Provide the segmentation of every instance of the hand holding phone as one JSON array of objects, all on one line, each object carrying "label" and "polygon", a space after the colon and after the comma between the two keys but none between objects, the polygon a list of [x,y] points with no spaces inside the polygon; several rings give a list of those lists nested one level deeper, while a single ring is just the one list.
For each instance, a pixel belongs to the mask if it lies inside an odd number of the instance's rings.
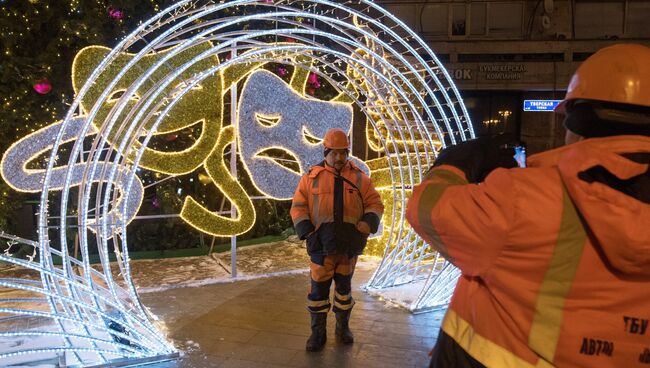
[{"label": "hand holding phone", "polygon": [[516,143],[511,143],[505,144],[500,147],[502,154],[513,158],[516,162],[519,167],[524,168],[526,167],[526,149],[525,144],[520,142]]},{"label": "hand holding phone", "polygon": [[515,152],[513,157],[516,160],[519,167],[524,168],[527,166],[526,157],[526,149],[525,145],[521,144],[514,146]]}]

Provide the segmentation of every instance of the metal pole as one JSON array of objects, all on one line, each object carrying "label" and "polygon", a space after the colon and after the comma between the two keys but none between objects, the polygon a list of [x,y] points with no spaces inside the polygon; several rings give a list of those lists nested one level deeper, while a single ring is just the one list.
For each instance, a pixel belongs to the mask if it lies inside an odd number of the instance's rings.
[{"label": "metal pole", "polygon": [[[237,122],[238,118],[237,113],[237,83],[235,83],[230,87],[231,101],[231,124],[235,129],[235,133],[230,152],[230,170],[233,178],[237,178],[236,156],[237,150],[237,131],[238,127]],[[231,278],[237,278],[236,253],[236,234],[231,237]],[[231,202],[231,218],[234,219],[237,217],[237,212],[232,200]],[[235,44],[231,51],[231,58],[235,58],[237,54]]]}]

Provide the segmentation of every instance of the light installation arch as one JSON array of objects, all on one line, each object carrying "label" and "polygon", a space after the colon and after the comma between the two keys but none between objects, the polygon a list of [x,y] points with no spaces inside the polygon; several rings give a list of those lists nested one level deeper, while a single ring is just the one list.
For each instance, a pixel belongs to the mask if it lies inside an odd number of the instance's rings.
[{"label": "light installation arch", "polygon": [[[223,156],[226,148],[237,151],[254,186],[265,195],[282,201],[290,198],[302,172],[322,154],[319,142],[327,129],[336,125],[352,133],[353,147],[361,145],[376,158],[352,157],[370,174],[386,206],[382,232],[368,243],[368,251],[383,254],[381,264],[365,287],[376,294],[402,284],[418,284],[418,295],[405,306],[418,312],[447,302],[458,272],[422,242],[404,220],[405,205],[411,190],[432,163],[441,147],[475,137],[472,126],[458,90],[432,50],[402,22],[371,1],[358,0],[346,1],[238,0],[218,3],[211,1],[181,1],[148,20],[111,50],[95,46],[80,51],[73,66],[73,84],[77,95],[65,119],[24,138],[6,151],[1,165],[3,178],[17,190],[42,192],[38,220],[39,240],[27,243],[38,251],[38,260],[0,255],[0,260],[37,272],[41,280],[1,279],[0,286],[31,295],[0,300],[2,336],[48,336],[58,339],[57,347],[33,347],[0,353],[0,362],[18,356],[65,352],[69,364],[86,365],[172,355],[176,352],[140,300],[130,275],[126,227],[138,211],[145,188],[136,173],[143,168],[172,178],[204,167],[213,184],[228,198],[239,215],[233,219],[208,210],[190,196],[186,197],[180,217],[201,231],[221,237],[244,233],[256,220],[250,197],[229,171]],[[148,146],[153,137],[200,125],[201,133],[192,146],[178,152],[165,152]],[[321,79],[339,94],[325,101],[308,89]],[[266,153],[281,149],[297,161],[293,172]],[[68,231],[78,228],[80,260],[68,254]],[[28,317],[51,322],[55,330],[24,330]],[[50,157],[44,170],[29,169],[26,163],[49,149]],[[290,81],[269,70],[269,64],[294,68]],[[101,264],[94,268],[90,265],[89,244],[97,243]],[[110,263],[109,248],[117,256],[117,266]],[[60,250],[51,246],[51,239],[58,239]],[[229,114],[224,105],[235,106]]]}]

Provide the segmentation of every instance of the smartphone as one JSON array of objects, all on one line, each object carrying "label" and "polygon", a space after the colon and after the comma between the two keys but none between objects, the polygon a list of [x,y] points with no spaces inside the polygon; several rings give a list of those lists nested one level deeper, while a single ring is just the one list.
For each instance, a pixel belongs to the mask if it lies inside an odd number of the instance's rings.
[{"label": "smartphone", "polygon": [[521,144],[519,144],[514,146],[514,152],[515,152],[513,157],[517,163],[519,167],[524,168],[526,167],[526,149],[525,145]]},{"label": "smartphone", "polygon": [[526,148],[524,143],[518,142],[520,143],[508,144],[500,146],[503,154],[508,156],[512,155],[518,166],[522,168],[526,168]]}]

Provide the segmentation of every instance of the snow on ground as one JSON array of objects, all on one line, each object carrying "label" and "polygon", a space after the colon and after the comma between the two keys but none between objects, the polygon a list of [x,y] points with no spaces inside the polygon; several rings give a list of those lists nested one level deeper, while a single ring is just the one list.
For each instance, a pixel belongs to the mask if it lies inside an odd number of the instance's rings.
[{"label": "snow on ground", "polygon": [[[145,293],[181,287],[192,287],[221,282],[229,282],[247,280],[263,277],[270,277],[294,273],[307,273],[309,269],[309,259],[306,253],[304,242],[292,235],[287,240],[238,248],[236,256],[237,264],[237,278],[231,277],[231,252],[217,253],[210,255],[193,257],[141,260],[130,260],[129,265],[132,277],[139,293]],[[19,278],[39,280],[38,272],[14,268],[0,269],[0,277],[7,278]],[[379,257],[361,256],[356,267],[367,269],[375,269],[379,263]],[[113,262],[111,266],[114,280],[119,283],[122,279],[117,263]],[[23,292],[20,297],[31,296],[29,292]],[[97,264],[93,266],[101,271],[101,265]],[[12,289],[12,293],[18,292]]]},{"label": "snow on ground", "polygon": [[[242,281],[266,277],[272,277],[290,274],[309,272],[309,261],[303,241],[298,240],[295,236],[283,241],[239,248],[236,255],[237,263],[237,278],[232,278],[231,273],[231,256],[229,252],[207,256],[153,260],[139,260],[131,261],[132,275],[139,293],[156,292],[179,287],[195,287],[212,284]],[[375,269],[381,260],[377,257],[361,256],[357,267],[365,269]]]}]

